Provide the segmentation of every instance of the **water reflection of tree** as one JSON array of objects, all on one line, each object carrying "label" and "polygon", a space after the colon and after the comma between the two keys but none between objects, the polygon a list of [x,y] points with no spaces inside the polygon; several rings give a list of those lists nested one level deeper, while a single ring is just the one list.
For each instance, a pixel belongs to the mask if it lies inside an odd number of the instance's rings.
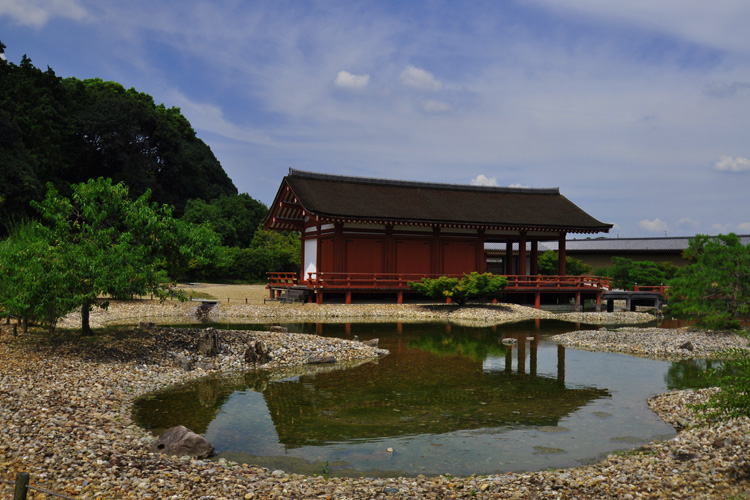
[{"label": "water reflection of tree", "polygon": [[482,362],[489,356],[503,357],[508,349],[500,341],[496,336],[492,338],[471,336],[466,334],[444,335],[437,334],[435,335],[424,335],[408,343],[408,348],[418,349],[426,351],[439,356],[456,355],[467,357],[474,361]]},{"label": "water reflection of tree", "polygon": [[721,367],[721,362],[717,360],[695,359],[673,362],[664,377],[668,390],[695,388],[711,387],[716,385],[716,379],[706,374],[707,370],[715,369]]}]

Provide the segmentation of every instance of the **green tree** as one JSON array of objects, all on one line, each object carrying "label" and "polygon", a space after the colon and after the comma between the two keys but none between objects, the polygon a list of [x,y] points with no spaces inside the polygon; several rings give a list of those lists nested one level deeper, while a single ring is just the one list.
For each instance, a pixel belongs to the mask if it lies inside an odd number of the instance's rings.
[{"label": "green tree", "polygon": [[[151,292],[164,299],[169,291],[166,265],[169,260],[209,260],[218,246],[218,236],[202,228],[194,229],[172,218],[171,208],[150,202],[148,192],[134,200],[129,199],[128,189],[123,183],[113,184],[111,180],[101,178],[76,185],[70,198],[62,197],[50,183],[44,201],[33,203],[48,225],[33,223],[7,240],[0,249],[0,281],[10,281],[15,285],[0,287],[5,314],[33,315],[54,329],[57,319],[77,308],[81,309],[83,334],[91,334],[89,314],[93,306],[106,308],[109,302],[101,297],[125,299]],[[27,245],[29,251],[12,253]]]},{"label": "green tree", "polygon": [[0,196],[5,200],[0,206],[0,235],[7,234],[14,222],[38,216],[30,207],[30,200],[40,201],[44,197],[46,183],[50,181],[61,194],[71,194],[70,185],[105,176],[127,184],[132,198],[151,190],[153,201],[174,205],[177,216],[181,214],[188,199],[212,199],[222,195],[235,195],[237,190],[207,145],[199,138],[180,110],[155,103],[150,95],[99,79],[83,80],[58,77],[51,68],[41,71],[24,55],[19,65],[0,58],[0,184]]},{"label": "green tree", "polygon": [[710,369],[706,371],[707,378],[716,382],[720,390],[710,396],[708,401],[695,407],[700,417],[707,420],[719,419],[718,420],[734,419],[742,417],[750,417],[750,352],[746,349],[730,349],[721,353],[721,367],[714,369]]},{"label": "green tree", "polygon": [[750,316],[750,245],[744,246],[734,233],[712,237],[705,235],[698,235],[690,240],[689,247],[683,254],[691,263],[679,271],[674,279],[669,282],[669,310],[674,316],[696,319],[699,325],[714,329],[739,328],[741,318]]},{"label": "green tree", "polygon": [[437,300],[444,300],[448,298],[460,305],[465,305],[468,299],[479,298],[486,299],[499,298],[501,291],[508,285],[507,277],[494,275],[488,273],[482,274],[473,272],[460,278],[444,276],[434,279],[423,277],[420,282],[408,282],[409,287],[421,294]]},{"label": "green tree", "polygon": [[[559,256],[558,252],[552,251],[546,251],[539,255],[538,260],[538,266],[539,274],[544,275],[559,275]],[[567,275],[585,275],[589,274],[594,270],[591,266],[584,263],[580,260],[570,256],[566,256],[565,264]]]},{"label": "green tree", "polygon": [[664,285],[675,276],[679,268],[673,264],[669,262],[637,261],[621,257],[612,257],[612,267],[606,269],[598,270],[597,274],[612,278],[612,284],[614,288],[628,290],[632,290],[635,284],[642,285],[655,286]]},{"label": "green tree", "polygon": [[200,199],[192,199],[187,202],[182,219],[188,222],[195,223],[208,222],[221,237],[223,246],[247,248],[251,246],[255,232],[268,213],[268,208],[262,203],[252,198],[246,192],[238,195],[228,196],[223,195],[208,202]]}]

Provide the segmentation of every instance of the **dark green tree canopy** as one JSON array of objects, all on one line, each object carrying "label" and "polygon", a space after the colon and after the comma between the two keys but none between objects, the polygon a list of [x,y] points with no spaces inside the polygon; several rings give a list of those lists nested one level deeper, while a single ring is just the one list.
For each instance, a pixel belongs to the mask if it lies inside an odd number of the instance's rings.
[{"label": "dark green tree canopy", "polygon": [[151,96],[115,83],[95,79],[82,81],[75,78],[60,79],[51,68],[43,71],[35,67],[25,55],[19,65],[0,59],[0,165],[0,234],[7,233],[11,221],[37,216],[29,207],[30,200],[41,201],[48,181],[63,194],[71,193],[70,185],[101,176],[129,185],[131,196],[139,196],[150,189],[153,201],[174,205],[176,214],[180,216],[188,199],[210,200],[222,195],[235,195],[237,190],[207,145],[197,137],[190,124],[178,109],[155,104]]},{"label": "dark green tree canopy", "polygon": [[612,257],[611,261],[613,265],[607,269],[599,270],[599,274],[612,278],[612,286],[617,289],[633,290],[635,284],[642,285],[655,286],[664,285],[675,276],[679,268],[675,265],[669,262],[637,261],[621,257]]},{"label": "dark green tree canopy", "polygon": [[[539,274],[544,275],[559,275],[559,254],[555,251],[547,251],[540,254],[538,258],[538,264]],[[574,275],[576,276],[589,274],[593,271],[592,267],[584,263],[580,260],[570,256],[566,256],[565,265],[567,275]]]},{"label": "dark green tree canopy", "polygon": [[187,222],[198,223],[208,222],[221,237],[223,246],[246,248],[250,247],[256,231],[267,215],[268,209],[264,204],[252,198],[246,192],[235,196],[221,196],[208,202],[200,199],[188,200],[182,219]]},{"label": "dark green tree canopy", "polygon": [[714,237],[699,235],[690,240],[689,247],[683,254],[692,263],[680,270],[669,283],[669,311],[679,317],[696,319],[699,325],[714,329],[740,328],[740,318],[750,317],[750,245],[744,246],[734,233]]},{"label": "dark green tree canopy", "polygon": [[89,334],[88,314],[93,306],[106,307],[107,303],[99,299],[104,296],[123,300],[150,292],[164,296],[168,279],[165,269],[168,262],[212,261],[219,246],[218,236],[204,226],[194,226],[172,218],[170,206],[151,203],[148,191],[134,200],[130,199],[127,186],[113,183],[110,179],[101,178],[73,186],[71,197],[63,196],[49,183],[46,198],[33,204],[45,222],[33,221],[23,226],[0,244],[0,299],[4,313],[38,319],[54,328],[57,319],[79,307],[81,311],[83,332]]}]

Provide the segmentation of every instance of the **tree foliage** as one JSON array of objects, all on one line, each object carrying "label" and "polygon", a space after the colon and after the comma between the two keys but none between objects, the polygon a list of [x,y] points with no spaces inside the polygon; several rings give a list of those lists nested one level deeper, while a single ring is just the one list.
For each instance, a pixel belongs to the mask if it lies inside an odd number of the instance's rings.
[{"label": "tree foliage", "polygon": [[183,274],[172,273],[172,276],[179,276],[179,279],[187,279],[195,281],[252,282],[266,282],[268,272],[293,272],[298,273],[300,269],[300,254],[301,246],[299,234],[291,232],[277,232],[258,227],[248,248],[232,247],[221,247],[218,255],[213,261],[186,269]]},{"label": "tree foliage", "polygon": [[93,306],[107,308],[108,302],[100,297],[123,299],[152,292],[163,298],[168,293],[166,267],[169,262],[210,262],[218,245],[218,236],[204,228],[188,225],[172,218],[171,208],[150,202],[148,192],[134,200],[129,199],[128,189],[123,183],[113,184],[111,180],[101,178],[73,186],[72,197],[64,197],[49,183],[46,198],[33,204],[47,224],[30,221],[0,245],[0,291],[5,313],[37,319],[54,329],[57,319],[77,308],[81,308],[82,332],[90,334],[89,313]]},{"label": "tree foliage", "polygon": [[636,284],[640,285],[655,286],[664,285],[675,276],[680,268],[669,262],[637,261],[620,257],[613,257],[612,260],[613,265],[609,268],[598,270],[597,274],[612,278],[612,284],[615,289],[632,290]]},{"label": "tree foliage", "polygon": [[[555,251],[547,251],[540,254],[538,258],[538,269],[540,275],[559,275],[559,254]],[[580,260],[570,256],[566,256],[565,264],[567,275],[573,275],[577,276],[590,274],[593,270],[591,266],[584,263]]]},{"label": "tree foliage", "polygon": [[0,234],[6,234],[13,222],[38,215],[28,207],[31,200],[41,201],[45,193],[45,184],[50,181],[60,193],[69,195],[71,184],[84,182],[91,178],[105,177],[128,184],[132,196],[139,196],[150,189],[154,202],[172,204],[179,215],[188,199],[212,199],[221,195],[234,195],[237,190],[207,145],[197,137],[190,124],[178,109],[155,104],[151,96],[112,82],[57,77],[51,68],[41,72],[25,55],[19,65],[0,59],[0,199]]},{"label": "tree foliage", "polygon": [[721,420],[734,419],[742,417],[750,417],[750,351],[746,349],[730,349],[721,353],[721,367],[707,370],[707,377],[714,381],[720,390],[712,395],[706,403],[697,405],[696,409],[701,417],[708,420],[716,419]]},{"label": "tree foliage", "polygon": [[669,283],[669,311],[676,316],[696,319],[699,325],[714,329],[739,328],[741,318],[750,316],[750,245],[744,246],[734,233],[712,237],[705,235],[698,235],[690,240],[689,246],[683,255],[692,262],[680,271]]},{"label": "tree foliage", "polygon": [[244,193],[239,195],[227,196],[221,196],[207,202],[200,199],[188,200],[182,219],[189,222],[198,224],[208,222],[221,237],[223,246],[246,248],[251,246],[256,230],[263,221],[268,213],[268,207]]},{"label": "tree foliage", "polygon": [[508,285],[507,277],[494,275],[487,273],[481,274],[473,272],[460,278],[444,276],[436,278],[429,278],[423,277],[420,282],[408,282],[409,287],[421,294],[436,300],[444,300],[448,298],[453,302],[463,305],[469,300],[475,298],[488,299],[499,298],[502,290]]}]

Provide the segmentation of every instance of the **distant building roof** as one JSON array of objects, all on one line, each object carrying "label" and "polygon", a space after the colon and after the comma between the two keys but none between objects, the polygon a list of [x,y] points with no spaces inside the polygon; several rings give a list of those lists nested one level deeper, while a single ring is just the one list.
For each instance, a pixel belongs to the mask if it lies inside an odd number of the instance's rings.
[{"label": "distant building roof", "polygon": [[306,216],[313,217],[322,222],[350,222],[390,224],[434,225],[447,227],[483,228],[522,231],[589,233],[608,232],[612,225],[598,221],[560,194],[558,188],[542,189],[474,186],[377,179],[322,174],[291,169],[283,180],[265,223],[267,228],[286,230],[299,230]]},{"label": "distant building roof", "polygon": [[[626,238],[607,238],[573,239],[566,240],[566,251],[580,253],[679,253],[688,248],[691,236],[683,237]],[[558,245],[557,241],[544,242],[545,249],[557,251]],[[738,235],[743,245],[750,245],[750,235]]]}]

